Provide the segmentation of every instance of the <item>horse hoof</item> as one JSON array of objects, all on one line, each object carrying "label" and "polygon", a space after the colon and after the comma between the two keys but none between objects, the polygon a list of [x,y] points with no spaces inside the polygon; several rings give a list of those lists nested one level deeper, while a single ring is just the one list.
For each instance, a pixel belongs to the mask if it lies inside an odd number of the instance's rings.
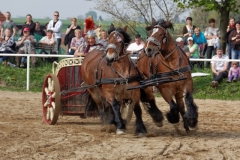
[{"label": "horse hoof", "polygon": [[116,132],[117,135],[124,135],[125,134],[125,130],[123,129],[117,129]]},{"label": "horse hoof", "polygon": [[144,133],[139,133],[135,135],[138,137],[144,137],[148,134]]},{"label": "horse hoof", "polygon": [[199,128],[196,126],[194,127],[189,127],[189,130],[191,131],[195,131]]},{"label": "horse hoof", "polygon": [[158,127],[162,127],[163,126],[163,122],[155,122],[155,125]]}]

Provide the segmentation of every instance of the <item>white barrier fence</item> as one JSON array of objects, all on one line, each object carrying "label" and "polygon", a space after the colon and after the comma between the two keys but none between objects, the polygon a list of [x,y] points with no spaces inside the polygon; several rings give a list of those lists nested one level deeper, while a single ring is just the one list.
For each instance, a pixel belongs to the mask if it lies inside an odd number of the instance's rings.
[{"label": "white barrier fence", "polygon": [[[71,58],[74,56],[72,55],[58,55],[50,54],[52,55],[46,54],[13,54],[5,53],[1,53],[0,56],[9,56],[20,57],[18,56],[23,57],[27,57],[27,75],[26,90],[29,91],[30,81],[30,57],[41,57],[45,58],[54,57],[58,57]],[[231,61],[240,62],[240,60],[230,59],[232,60],[220,60],[214,59],[216,60],[208,59],[190,59],[190,61]],[[133,59],[137,59],[137,57],[130,57]]]}]

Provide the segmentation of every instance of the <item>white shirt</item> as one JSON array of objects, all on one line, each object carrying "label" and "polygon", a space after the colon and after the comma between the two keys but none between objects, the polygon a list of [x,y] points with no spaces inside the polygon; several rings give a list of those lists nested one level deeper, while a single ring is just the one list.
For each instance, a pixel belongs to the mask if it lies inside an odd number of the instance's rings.
[{"label": "white shirt", "polygon": [[[52,43],[53,41],[53,40],[51,37],[49,40],[48,36],[44,36],[40,41],[41,42],[48,43]],[[53,52],[54,52],[58,53],[57,42],[56,38],[54,41],[55,41],[54,47],[53,48]],[[49,53],[50,53],[50,51],[46,51]]]},{"label": "white shirt", "polygon": [[144,44],[145,43],[141,42],[140,45],[137,45],[135,41],[134,43],[132,43],[128,46],[127,51],[129,51],[133,52],[141,50],[144,46]]},{"label": "white shirt", "polygon": [[[212,64],[215,64],[214,68],[215,66],[215,70],[220,71],[222,71],[223,70],[225,65],[228,64],[228,61],[211,61]],[[211,58],[215,60],[215,59],[219,59],[218,60],[221,59],[229,59],[227,55],[223,55],[221,56],[223,57],[219,58],[218,55],[215,55]]]},{"label": "white shirt", "polygon": [[[204,36],[218,36],[219,38],[220,34],[219,28],[217,28],[207,27],[204,33]],[[208,46],[214,46],[214,42],[219,39],[212,38],[214,39],[209,39],[207,40]]]},{"label": "white shirt", "polygon": [[48,29],[49,31],[49,29],[53,31],[55,36],[55,38],[59,39],[60,37],[61,39],[62,22],[63,21],[59,20],[57,21],[54,27],[53,26],[54,20],[51,20],[48,25],[47,31]]}]

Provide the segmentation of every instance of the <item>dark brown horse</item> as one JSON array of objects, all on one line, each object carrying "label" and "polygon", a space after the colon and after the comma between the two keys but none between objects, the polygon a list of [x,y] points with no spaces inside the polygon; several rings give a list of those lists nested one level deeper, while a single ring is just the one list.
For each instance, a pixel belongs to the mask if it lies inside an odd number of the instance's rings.
[{"label": "dark brown horse", "polygon": [[[98,87],[93,87],[88,89],[89,93],[90,93],[92,98],[97,105],[101,113],[100,114],[104,112],[104,102],[106,102],[110,105],[112,109],[112,114],[109,123],[116,125],[117,130],[116,131],[117,134],[125,134],[125,122],[121,115],[120,110],[127,100],[129,103],[129,110],[133,110],[136,116],[136,134],[144,134],[147,132],[142,120],[142,113],[139,102],[140,100],[140,93],[139,89],[128,91],[126,89],[127,86],[135,85],[139,85],[139,76],[137,70],[129,57],[125,52],[125,44],[130,42],[130,38],[126,31],[127,27],[124,27],[124,29],[119,28],[115,29],[113,25],[111,25],[110,34],[108,38],[108,44],[106,52],[98,50],[94,50],[87,54],[82,64],[82,74],[86,85],[92,85],[94,84]],[[131,118],[132,112],[130,111],[127,119]]]},{"label": "dark brown horse", "polygon": [[[170,110],[167,114],[167,118],[170,123],[178,123],[180,119],[179,111],[183,119],[184,127],[186,131],[197,126],[198,118],[198,110],[196,105],[193,100],[193,81],[191,75],[191,70],[188,59],[184,52],[176,45],[168,31],[167,28],[173,28],[171,23],[162,20],[157,22],[153,19],[152,25],[147,27],[146,26],[147,31],[151,31],[151,34],[146,43],[144,49],[143,53],[140,54],[138,62],[138,68],[146,80],[140,83],[144,85],[148,83],[156,86],[159,90],[161,94],[164,99],[170,106]],[[185,94],[185,103],[187,107],[187,113],[185,110],[185,106],[183,100]],[[174,102],[173,96],[176,100]],[[147,101],[148,99],[144,100]]]}]

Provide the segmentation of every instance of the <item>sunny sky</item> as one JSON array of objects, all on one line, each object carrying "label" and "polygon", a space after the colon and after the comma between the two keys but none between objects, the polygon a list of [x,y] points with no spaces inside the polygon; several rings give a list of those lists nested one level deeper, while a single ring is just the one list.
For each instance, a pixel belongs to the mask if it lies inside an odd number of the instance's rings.
[{"label": "sunny sky", "polygon": [[[60,19],[65,19],[68,17],[76,17],[79,15],[83,15],[90,10],[94,10],[95,4],[94,2],[91,2],[87,0],[0,0],[1,7],[0,10],[4,15],[6,11],[10,11],[12,16],[13,17],[22,16],[26,16],[27,14],[31,14],[33,18],[41,18],[48,17],[52,18],[53,16],[53,12],[57,10],[58,11],[60,12]],[[101,12],[97,11],[98,15],[102,15],[102,17],[108,17],[107,15]]]}]

